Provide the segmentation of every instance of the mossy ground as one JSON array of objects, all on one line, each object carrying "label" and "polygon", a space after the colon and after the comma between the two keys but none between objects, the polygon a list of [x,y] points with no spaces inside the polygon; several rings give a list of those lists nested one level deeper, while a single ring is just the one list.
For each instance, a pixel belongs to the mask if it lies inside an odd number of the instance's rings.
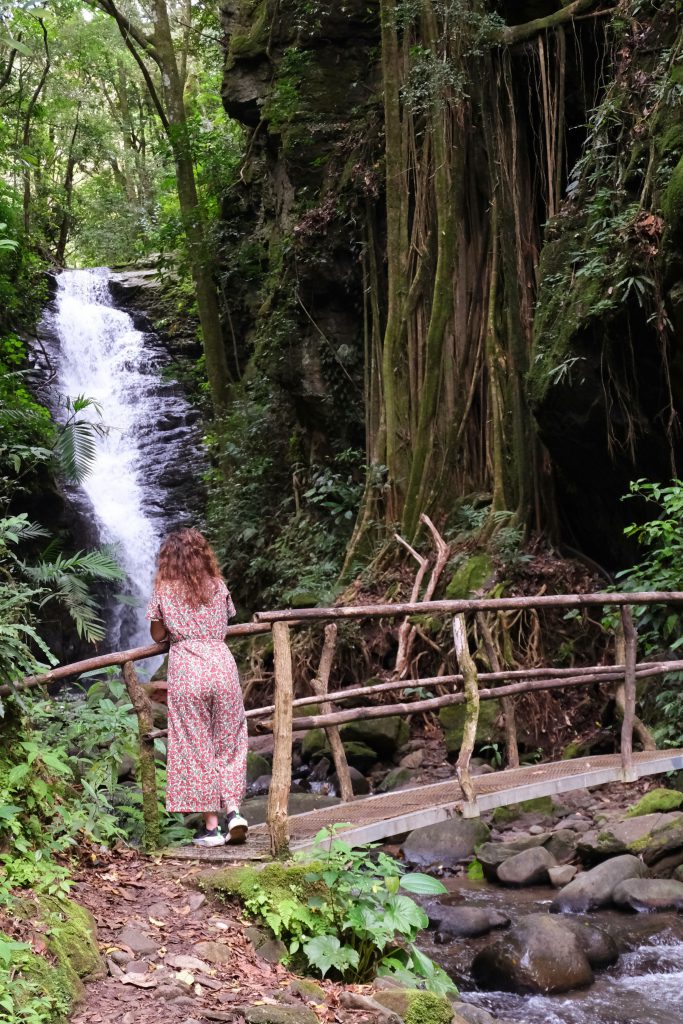
[{"label": "mossy ground", "polygon": [[453,1017],[453,1009],[448,999],[444,997],[415,989],[391,989],[377,993],[375,997],[377,1001],[400,1016],[406,1024],[449,1024]]}]

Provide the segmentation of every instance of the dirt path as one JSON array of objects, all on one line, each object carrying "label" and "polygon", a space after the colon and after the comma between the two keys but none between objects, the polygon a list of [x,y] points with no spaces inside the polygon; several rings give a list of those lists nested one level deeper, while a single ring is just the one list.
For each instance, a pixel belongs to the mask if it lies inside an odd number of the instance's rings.
[{"label": "dirt path", "polygon": [[[360,1022],[371,1019],[368,1014],[339,1007],[340,986],[323,982],[324,998],[308,998],[297,991],[297,978],[283,967],[263,960],[248,939],[235,908],[203,897],[196,887],[197,867],[149,860],[131,851],[123,851],[104,864],[81,870],[72,896],[91,910],[97,923],[100,948],[109,968],[107,976],[87,984],[86,1002],[76,1009],[71,1024],[166,1024],[170,1021],[192,1024],[203,1021],[251,1022],[281,1019],[283,1024],[312,1021],[311,1010],[321,1021]],[[272,1006],[271,1016],[264,1011]]]}]

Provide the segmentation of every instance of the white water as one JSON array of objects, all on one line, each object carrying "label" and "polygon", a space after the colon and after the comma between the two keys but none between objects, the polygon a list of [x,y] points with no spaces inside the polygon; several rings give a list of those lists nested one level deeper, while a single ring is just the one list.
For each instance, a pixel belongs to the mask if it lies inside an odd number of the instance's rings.
[{"label": "white water", "polygon": [[[174,456],[187,474],[187,426],[166,435],[159,434],[164,416],[175,426],[188,422],[193,412],[177,389],[162,380],[158,339],[136,330],[129,314],[113,307],[108,284],[108,269],[64,271],[59,277],[54,313],[45,316],[58,340],[56,356],[57,392],[72,398],[82,395],[95,400],[102,407],[102,421],[110,430],[99,442],[96,463],[74,497],[82,515],[93,516],[100,543],[112,546],[128,577],[123,604],[110,615],[108,640],[117,647],[149,643],[149,630],[143,614],[152,586],[156,554],[162,534],[187,517],[170,507],[163,480],[171,481]],[[99,419],[94,409],[83,414],[93,420]]]}]

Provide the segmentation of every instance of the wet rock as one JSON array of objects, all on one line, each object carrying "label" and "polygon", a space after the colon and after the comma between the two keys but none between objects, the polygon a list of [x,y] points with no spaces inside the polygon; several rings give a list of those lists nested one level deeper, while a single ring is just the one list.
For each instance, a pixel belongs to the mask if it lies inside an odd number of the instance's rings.
[{"label": "wet rock", "polygon": [[571,919],[563,919],[562,924],[573,932],[578,941],[592,968],[596,970],[605,968],[616,963],[619,957],[617,945],[612,936],[605,930],[587,921]]},{"label": "wet rock", "polygon": [[476,955],[471,969],[475,980],[483,989],[542,994],[565,992],[590,985],[593,980],[593,972],[587,957],[574,933],[561,920],[545,915],[531,915],[522,919],[504,936]]},{"label": "wet rock", "polygon": [[556,888],[560,889],[567,885],[574,879],[578,872],[577,866],[567,864],[549,868],[548,872],[550,883]]},{"label": "wet rock", "polygon": [[497,868],[498,880],[505,885],[514,886],[528,886],[547,883],[549,879],[548,872],[550,868],[556,866],[556,862],[553,856],[543,847],[537,847],[518,853],[507,859]]},{"label": "wet rock", "polygon": [[632,855],[626,854],[609,860],[580,875],[561,890],[555,897],[552,903],[552,909],[561,912],[583,912],[605,906],[611,902],[612,894],[619,883],[627,879],[643,877],[647,870],[640,860]]},{"label": "wet rock", "polygon": [[[654,829],[644,842],[638,844],[638,850],[647,866],[659,865],[667,858],[672,871],[677,864],[682,862],[680,858],[683,847],[683,814],[660,815],[660,817],[667,820],[662,822]],[[646,819],[637,817],[636,821]]]},{"label": "wet rock", "polygon": [[430,924],[436,928],[437,936],[442,936],[444,941],[457,937],[475,937],[488,933],[494,929],[506,927],[510,922],[509,917],[501,912],[492,909],[463,906],[437,906],[429,908],[429,914]]},{"label": "wet rock", "polygon": [[633,878],[622,882],[616,887],[612,895],[613,902],[621,909],[625,909],[642,912],[673,910],[683,910],[683,882],[675,880],[659,879]]},{"label": "wet rock", "polygon": [[420,866],[439,865],[449,867],[469,860],[480,846],[489,838],[490,830],[486,824],[479,819],[468,819],[454,817],[445,821],[412,831],[401,848],[404,858],[408,864]]},{"label": "wet rock", "polygon": [[467,1024],[497,1024],[497,1020],[487,1011],[480,1007],[470,1004],[452,1000],[451,1004],[455,1013]]},{"label": "wet rock", "polygon": [[193,946],[193,951],[199,958],[212,964],[217,964],[228,963],[232,958],[232,952],[226,944],[215,941],[207,940],[209,941],[200,941]]},{"label": "wet rock", "polygon": [[157,952],[161,944],[160,940],[155,939],[144,933],[141,928],[132,924],[128,924],[121,931],[118,937],[118,941],[121,945],[128,946],[134,954],[149,955]]},{"label": "wet rock", "polygon": [[269,791],[272,780],[271,774],[266,774],[260,776],[249,785],[249,793],[255,796],[267,794]]}]

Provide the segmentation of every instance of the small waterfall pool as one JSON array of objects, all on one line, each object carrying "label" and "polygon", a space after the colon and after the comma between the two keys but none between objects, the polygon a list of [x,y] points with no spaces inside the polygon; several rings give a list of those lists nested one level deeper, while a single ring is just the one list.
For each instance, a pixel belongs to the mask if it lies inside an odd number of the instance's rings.
[{"label": "small waterfall pool", "polygon": [[[108,642],[114,650],[149,643],[149,631],[144,614],[152,583],[156,554],[161,538],[168,530],[193,520],[193,499],[204,467],[197,425],[198,415],[175,382],[164,378],[164,366],[170,363],[170,356],[156,335],[136,329],[130,314],[114,306],[109,285],[113,273],[105,268],[62,271],[57,280],[57,295],[44,314],[40,335],[54,378],[51,391],[58,396],[83,396],[96,400],[109,433],[98,442],[98,455],[91,473],[80,486],[68,491],[89,540],[111,546],[128,577],[121,598],[108,612]],[[82,414],[91,419],[100,419],[94,408]],[[64,412],[55,401],[54,413],[63,420]]]}]

